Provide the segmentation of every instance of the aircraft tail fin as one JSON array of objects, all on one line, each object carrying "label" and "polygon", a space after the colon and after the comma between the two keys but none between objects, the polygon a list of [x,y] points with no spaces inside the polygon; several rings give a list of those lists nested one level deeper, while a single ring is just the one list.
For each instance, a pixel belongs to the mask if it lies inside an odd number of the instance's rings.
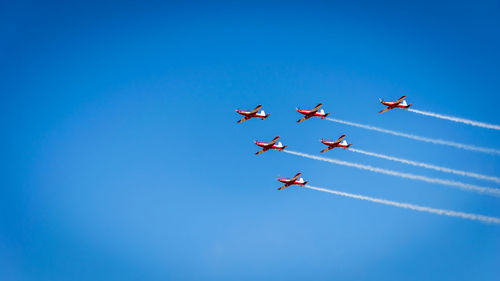
[{"label": "aircraft tail fin", "polygon": [[286,144],[285,146],[284,146],[280,149],[281,151],[285,149],[287,146]]},{"label": "aircraft tail fin", "polygon": [[325,114],[323,118],[329,117],[328,116],[330,113],[329,112]]},{"label": "aircraft tail fin", "polygon": [[306,181],[305,180],[304,185],[308,185],[306,184],[310,181]]}]

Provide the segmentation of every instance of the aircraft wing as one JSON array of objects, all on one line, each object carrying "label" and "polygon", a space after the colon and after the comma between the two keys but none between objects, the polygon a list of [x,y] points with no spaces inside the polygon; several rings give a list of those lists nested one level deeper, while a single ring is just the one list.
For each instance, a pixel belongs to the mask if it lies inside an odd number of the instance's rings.
[{"label": "aircraft wing", "polygon": [[258,155],[262,153],[267,151],[268,150],[270,149],[268,148],[262,148],[262,149],[254,154]]},{"label": "aircraft wing", "polygon": [[401,96],[398,100],[397,100],[393,103],[398,104],[402,102],[406,97],[406,95]]},{"label": "aircraft wing", "polygon": [[257,107],[250,112],[250,114],[254,114],[258,112],[262,107],[262,105],[258,105]]},{"label": "aircraft wing", "polygon": [[344,139],[346,135],[344,134],[338,138],[334,143],[335,144],[339,143]]},{"label": "aircraft wing", "polygon": [[394,108],[392,107],[388,107],[380,111],[379,112],[379,113],[383,113],[388,111]]},{"label": "aircraft wing", "polygon": [[311,113],[315,113],[316,112],[321,108],[322,104],[323,103],[319,103],[316,107],[311,110]]},{"label": "aircraft wing", "polygon": [[328,146],[328,147],[324,149],[321,151],[319,152],[322,153],[323,153],[330,150],[334,148],[334,146]]},{"label": "aircraft wing", "polygon": [[305,115],[305,116],[298,120],[297,122],[300,123],[310,118],[312,115]]},{"label": "aircraft wing", "polygon": [[297,180],[301,174],[302,173],[297,173],[291,180],[291,182],[293,182]]},{"label": "aircraft wing", "polygon": [[276,136],[268,145],[268,146],[272,146],[273,145],[277,142],[280,137],[278,136]]},{"label": "aircraft wing", "polygon": [[241,119],[237,121],[237,123],[241,123],[248,120],[252,118],[253,117],[247,116],[246,116]]},{"label": "aircraft wing", "polygon": [[281,190],[290,186],[292,185],[288,183],[278,188],[278,190]]}]

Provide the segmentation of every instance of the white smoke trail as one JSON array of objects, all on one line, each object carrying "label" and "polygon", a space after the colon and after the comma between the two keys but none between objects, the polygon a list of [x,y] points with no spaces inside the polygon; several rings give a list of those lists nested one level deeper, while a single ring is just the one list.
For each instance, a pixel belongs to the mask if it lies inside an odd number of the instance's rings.
[{"label": "white smoke trail", "polygon": [[306,185],[304,187],[315,190],[329,193],[341,196],[363,200],[381,204],[387,205],[424,212],[447,216],[473,220],[488,223],[500,224],[500,218],[481,215],[441,209],[439,209],[411,204],[370,197],[361,195],[348,193],[339,191]]},{"label": "white smoke trail", "polygon": [[390,156],[366,151],[358,149],[353,148],[349,148],[348,150],[370,156],[372,156],[384,159],[402,163],[415,166],[431,169],[442,172],[450,173],[462,176],[472,177],[473,178],[490,181],[500,183],[500,178],[497,177],[484,175],[476,173],[459,170],[428,164],[409,160]]},{"label": "white smoke trail", "polygon": [[439,114],[430,112],[412,109],[408,109],[408,111],[427,116],[443,119],[461,123],[474,126],[485,128],[489,129],[500,130],[500,126],[498,125],[491,124],[470,120],[456,117],[444,115]]},{"label": "white smoke trail", "polygon": [[406,173],[385,169],[375,167],[361,164],[348,162],[340,160],[330,158],[326,158],[294,151],[288,150],[283,150],[283,152],[307,158],[331,163],[360,169],[383,174],[409,179],[422,181],[430,183],[434,183],[444,185],[461,188],[461,189],[498,196],[500,196],[500,189],[493,188],[489,187],[485,187],[454,181],[436,178],[432,178],[419,175],[412,174]]},{"label": "white smoke trail", "polygon": [[325,118],[326,120],[343,124],[353,126],[370,130],[407,138],[419,141],[430,143],[450,146],[462,149],[492,154],[500,155],[500,150],[498,149],[488,148],[465,144],[439,139],[435,139],[409,134],[394,131],[377,127],[356,123],[337,119],[333,118]]}]

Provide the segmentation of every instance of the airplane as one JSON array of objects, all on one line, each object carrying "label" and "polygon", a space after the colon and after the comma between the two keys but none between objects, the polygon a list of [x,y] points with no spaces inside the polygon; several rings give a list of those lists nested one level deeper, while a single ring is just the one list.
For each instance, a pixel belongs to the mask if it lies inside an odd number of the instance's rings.
[{"label": "airplane", "polygon": [[311,110],[305,110],[297,108],[297,111],[305,116],[301,118],[301,119],[297,121],[299,123],[304,121],[312,117],[317,116],[315,117],[320,117],[323,119],[327,117],[330,113],[325,113],[323,109],[320,110],[322,103],[319,103],[316,107]]},{"label": "airplane", "polygon": [[296,185],[303,186],[307,184],[308,182],[309,181],[304,181],[304,179],[298,177],[302,174],[301,173],[297,173],[294,177],[290,179],[286,178],[278,178],[277,180],[285,184],[277,189],[280,190],[281,190],[288,187],[292,185]]},{"label": "airplane", "polygon": [[244,116],[243,118],[236,122],[239,123],[243,122],[252,118],[261,118],[261,120],[263,120],[270,116],[270,114],[265,114],[264,110],[259,111],[262,107],[262,105],[258,105],[256,108],[251,111],[240,110],[238,109],[237,108],[236,112]]},{"label": "airplane", "polygon": [[410,104],[408,105],[405,99],[406,97],[406,95],[402,95],[398,100],[394,101],[385,101],[379,98],[380,102],[381,103],[386,106],[388,107],[384,109],[380,111],[378,112],[381,113],[397,108],[407,109],[413,104]]},{"label": "airplane", "polygon": [[263,142],[259,142],[255,141],[255,144],[261,147],[264,147],[259,151],[254,154],[258,155],[262,153],[271,149],[274,149],[282,151],[283,150],[287,147],[287,145],[283,146],[284,145],[280,142],[277,142],[280,137],[278,136],[276,136],[271,142],[267,143]]},{"label": "airplane", "polygon": [[322,143],[328,146],[328,147],[319,152],[322,153],[328,151],[336,147],[340,147],[345,149],[349,148],[352,144],[347,144],[347,141],[345,140],[344,139],[346,135],[344,133],[343,135],[339,137],[336,141],[331,141],[321,140],[321,144]]}]

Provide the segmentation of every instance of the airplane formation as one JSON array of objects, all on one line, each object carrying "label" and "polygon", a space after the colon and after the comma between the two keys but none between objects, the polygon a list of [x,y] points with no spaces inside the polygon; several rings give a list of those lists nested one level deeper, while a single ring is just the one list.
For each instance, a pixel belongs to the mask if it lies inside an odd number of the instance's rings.
[{"label": "airplane formation", "polygon": [[[237,121],[238,124],[253,118],[259,118],[264,121],[271,114],[266,114],[264,110],[261,110],[262,105],[259,105],[250,111],[246,110],[236,110],[237,113],[244,116],[243,118]],[[318,117],[322,119],[326,118],[330,113],[325,113],[324,109],[322,109],[322,103],[320,103],[311,110],[307,110],[298,108],[295,110],[304,116],[300,119],[296,121],[300,123],[312,117]],[[271,142],[263,142],[253,141],[258,146],[263,148],[254,154],[258,155],[272,149],[282,151],[288,146],[282,144],[279,140],[280,136],[276,136]],[[345,140],[346,135],[342,134],[337,140],[320,140],[321,143],[328,146],[319,152],[323,153],[326,152],[337,147],[347,149],[352,145]],[[395,101],[386,101],[379,99],[381,103],[387,107],[378,113],[382,113],[396,108],[407,109],[413,104],[407,104],[405,94]],[[298,173],[292,178],[278,178],[279,183],[280,182],[285,184],[278,188],[278,191],[293,185],[304,186],[309,182],[300,177],[302,173]]]}]

